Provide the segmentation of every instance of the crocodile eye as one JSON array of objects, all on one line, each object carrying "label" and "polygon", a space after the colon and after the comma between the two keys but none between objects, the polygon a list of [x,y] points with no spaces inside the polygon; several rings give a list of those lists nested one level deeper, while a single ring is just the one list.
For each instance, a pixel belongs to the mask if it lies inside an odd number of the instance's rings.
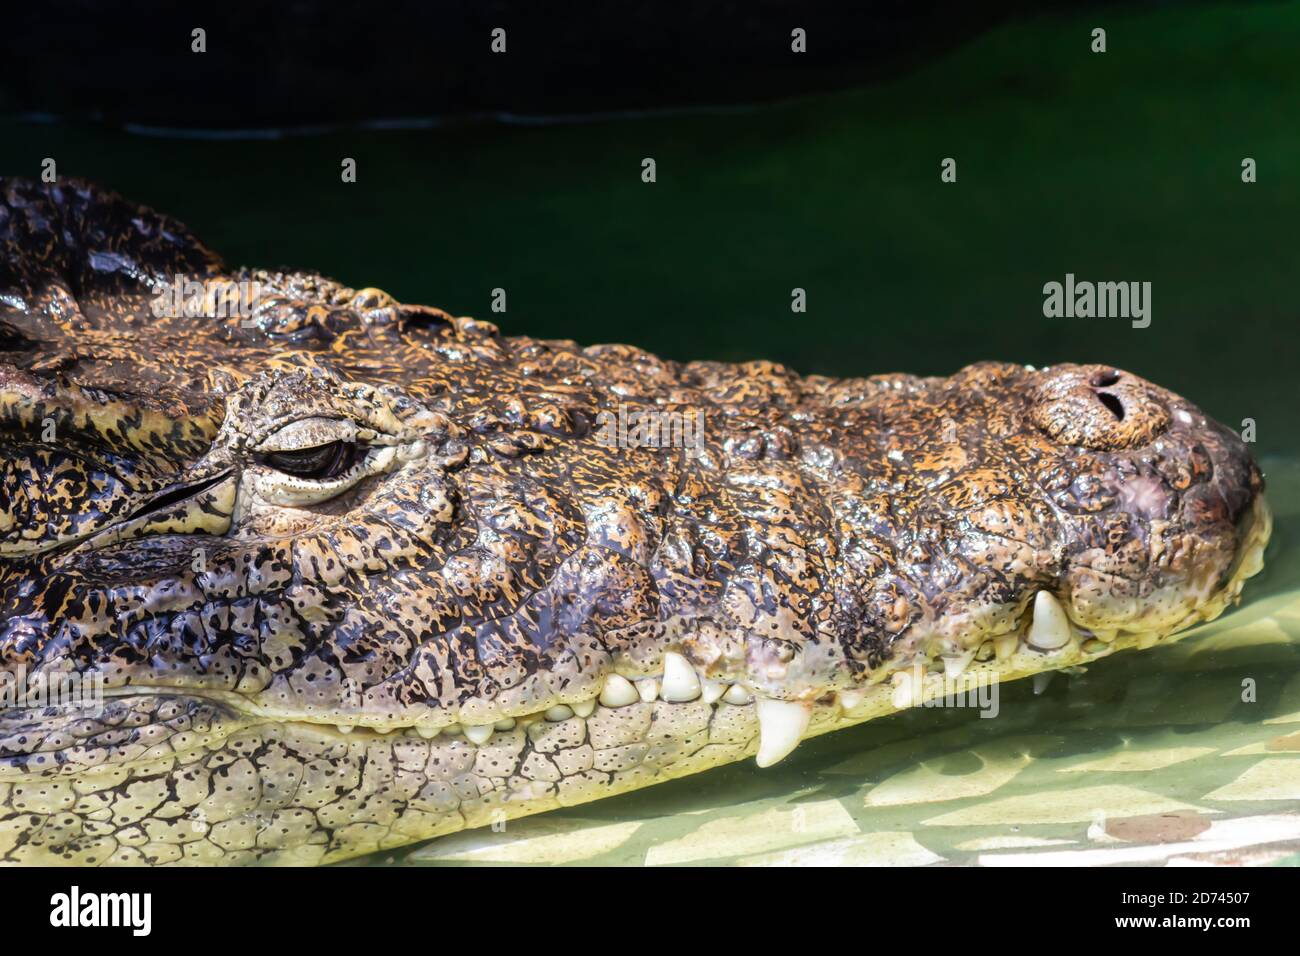
[{"label": "crocodile eye", "polygon": [[338,477],[348,471],[356,461],[357,445],[353,442],[339,440],[325,444],[306,448],[271,452],[260,456],[261,463],[276,470],[295,477],[313,480],[326,480]]}]

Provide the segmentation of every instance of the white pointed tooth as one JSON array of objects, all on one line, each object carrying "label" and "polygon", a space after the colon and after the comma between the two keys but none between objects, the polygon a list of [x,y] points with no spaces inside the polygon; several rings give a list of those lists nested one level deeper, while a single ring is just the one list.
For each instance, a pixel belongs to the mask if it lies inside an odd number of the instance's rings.
[{"label": "white pointed tooth", "polygon": [[728,685],[720,681],[705,678],[701,680],[702,693],[702,697],[705,703],[712,705],[722,698],[728,687]]},{"label": "white pointed tooth", "polygon": [[994,644],[996,656],[998,660],[1007,660],[1014,656],[1019,646],[1019,635],[1015,632],[1002,635],[994,639]]},{"label": "white pointed tooth", "polygon": [[345,734],[349,734],[353,732],[354,726],[350,725],[338,724],[336,727],[338,731]]},{"label": "white pointed tooth", "polygon": [[515,718],[506,718],[495,722],[494,728],[499,731],[507,731],[512,730],[516,724]]},{"label": "white pointed tooth", "polygon": [[467,725],[464,729],[464,736],[477,745],[481,745],[490,738],[494,730],[493,724],[485,724],[483,725]]},{"label": "white pointed tooth", "polygon": [[768,767],[778,762],[796,748],[808,726],[811,714],[810,707],[802,703],[759,696],[755,701],[760,731],[760,743],[756,761],[758,767]]},{"label": "white pointed tooth", "polygon": [[590,698],[570,705],[573,711],[577,716],[585,718],[590,716],[594,711],[596,704],[596,698]]},{"label": "white pointed tooth", "polygon": [[753,699],[752,694],[740,684],[732,684],[723,695],[722,699],[731,704],[736,705],[745,705],[750,703]]},{"label": "white pointed tooth", "polygon": [[640,698],[643,702],[650,703],[656,700],[659,695],[659,681],[655,678],[636,680],[636,689]]},{"label": "white pointed tooth", "polygon": [[664,672],[661,687],[660,695],[666,702],[685,702],[697,699],[701,693],[700,682],[693,667],[685,657],[677,652],[670,651],[665,653],[663,662]]},{"label": "white pointed tooth", "polygon": [[959,656],[942,657],[946,679],[953,680],[959,678],[965,671],[979,650],[978,646],[968,650]]},{"label": "white pointed tooth", "polygon": [[560,704],[553,706],[545,711],[544,717],[547,721],[556,722],[567,720],[573,716],[573,710],[567,705]]},{"label": "white pointed tooth", "polygon": [[1068,618],[1056,597],[1047,591],[1039,591],[1035,597],[1033,616],[1028,633],[1028,643],[1036,648],[1046,650],[1055,650],[1063,647],[1071,641],[1071,630]]},{"label": "white pointed tooth", "polygon": [[420,737],[427,739],[432,739],[437,737],[441,733],[441,728],[431,728],[423,726],[417,726],[416,730]]},{"label": "white pointed tooth", "polygon": [[839,701],[842,709],[847,710],[852,710],[857,708],[865,698],[866,694],[866,689],[851,689],[838,692]]},{"label": "white pointed tooth", "polygon": [[640,696],[637,690],[630,681],[618,674],[612,674],[607,677],[599,698],[601,704],[606,707],[613,708],[627,706],[640,700]]},{"label": "white pointed tooth", "polygon": [[1048,687],[1055,676],[1055,672],[1044,672],[1033,675],[1033,693],[1040,696]]}]

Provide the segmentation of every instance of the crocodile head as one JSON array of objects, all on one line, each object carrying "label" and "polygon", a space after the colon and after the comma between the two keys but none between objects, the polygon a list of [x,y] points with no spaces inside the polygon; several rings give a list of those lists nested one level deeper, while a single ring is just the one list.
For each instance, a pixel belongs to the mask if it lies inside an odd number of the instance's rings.
[{"label": "crocodile head", "polygon": [[7,696],[0,714],[0,857],[36,862],[329,861],[538,810],[594,799],[754,755],[767,766],[807,737],[919,703],[957,677],[1003,680],[1091,661],[1129,646],[1148,647],[1222,611],[1260,565],[1269,527],[1260,474],[1239,438],[1178,396],[1111,366],[976,364],[947,377],[803,378],[775,364],[669,363],[636,348],[502,337],[494,326],[301,273],[229,271],[179,224],[90,185],[0,183],[0,671]]}]

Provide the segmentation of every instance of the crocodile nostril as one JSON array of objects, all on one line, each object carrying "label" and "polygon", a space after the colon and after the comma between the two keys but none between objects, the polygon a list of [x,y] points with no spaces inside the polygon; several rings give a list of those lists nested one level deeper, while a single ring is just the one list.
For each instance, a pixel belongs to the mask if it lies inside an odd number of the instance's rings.
[{"label": "crocodile nostril", "polygon": [[1135,376],[1108,365],[1080,366],[1066,365],[1045,370],[1032,396],[1029,412],[1032,421],[1051,438],[1059,443],[1100,450],[1126,449],[1149,443],[1167,429],[1170,418],[1163,391]]},{"label": "crocodile nostril", "polygon": [[1123,402],[1115,394],[1108,392],[1097,392],[1096,394],[1101,402],[1111,413],[1117,421],[1123,421],[1125,417],[1125,408]]}]

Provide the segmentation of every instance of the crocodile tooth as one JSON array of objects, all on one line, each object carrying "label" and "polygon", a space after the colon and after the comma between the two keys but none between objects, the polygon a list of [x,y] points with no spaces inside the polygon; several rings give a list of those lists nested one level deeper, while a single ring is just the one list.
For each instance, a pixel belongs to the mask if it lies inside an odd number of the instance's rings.
[{"label": "crocodile tooth", "polygon": [[866,689],[852,689],[841,691],[838,696],[841,707],[845,710],[852,710],[857,708],[865,698],[866,694]]},{"label": "crocodile tooth", "polygon": [[596,704],[596,698],[591,698],[586,700],[574,703],[570,705],[573,711],[577,716],[585,718],[590,716],[593,712]]},{"label": "crocodile tooth", "polygon": [[626,706],[636,702],[640,699],[639,693],[630,681],[618,674],[612,674],[607,677],[599,697],[600,702],[604,707],[615,708]]},{"label": "crocodile tooth", "polygon": [[514,728],[516,723],[515,718],[506,718],[495,722],[494,728],[499,731],[508,731]]},{"label": "crocodile tooth", "polygon": [[338,731],[345,734],[349,734],[353,732],[354,726],[350,725],[338,724],[336,727]]},{"label": "crocodile tooth", "polygon": [[490,738],[494,730],[493,724],[485,724],[483,725],[468,725],[464,727],[464,735],[471,741],[477,745],[481,745]]},{"label": "crocodile tooth", "polygon": [[1033,677],[1033,693],[1037,696],[1045,692],[1055,676],[1055,672],[1049,671],[1036,674]]},{"label": "crocodile tooth", "polygon": [[775,764],[796,748],[808,726],[811,714],[809,707],[802,703],[759,696],[755,701],[760,731],[760,743],[756,761],[757,765],[764,768]]},{"label": "crocodile tooth", "polygon": [[750,703],[753,699],[751,693],[740,684],[733,684],[725,692],[722,699],[731,704],[736,705],[745,705]]},{"label": "crocodile tooth", "polygon": [[441,733],[441,728],[431,728],[417,725],[416,730],[420,737],[427,739],[432,739],[437,737]]},{"label": "crocodile tooth", "polygon": [[573,716],[573,710],[567,705],[560,704],[553,706],[546,710],[544,715],[546,720],[552,722],[558,722],[566,720]]},{"label": "crocodile tooth", "polygon": [[712,705],[722,698],[728,687],[725,683],[707,678],[701,679],[702,693],[702,697],[705,703]]},{"label": "crocodile tooth", "polygon": [[1001,635],[994,639],[994,644],[996,656],[998,660],[1003,661],[1007,660],[1014,656],[1019,646],[1019,635],[1015,631],[1007,634]]},{"label": "crocodile tooth", "polygon": [[636,683],[636,689],[642,701],[647,703],[651,703],[657,699],[659,695],[659,680],[652,678],[639,680]]},{"label": "crocodile tooth", "polygon": [[1032,620],[1028,632],[1027,642],[1036,648],[1044,650],[1054,650],[1064,647],[1071,640],[1071,631],[1068,618],[1056,597],[1047,591],[1039,591],[1035,597]]},{"label": "crocodile tooth", "polygon": [[700,682],[692,665],[679,653],[671,651],[665,653],[663,661],[664,671],[660,695],[666,702],[687,702],[697,699],[701,693]]}]

